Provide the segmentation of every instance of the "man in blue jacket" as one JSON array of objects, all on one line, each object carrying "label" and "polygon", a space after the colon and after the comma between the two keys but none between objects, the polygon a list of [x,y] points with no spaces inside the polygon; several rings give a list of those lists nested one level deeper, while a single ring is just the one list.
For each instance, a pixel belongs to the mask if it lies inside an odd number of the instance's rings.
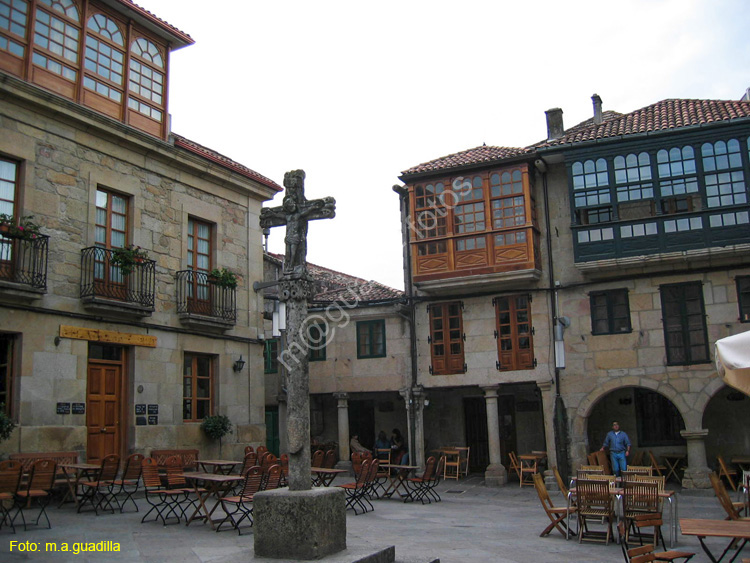
[{"label": "man in blue jacket", "polygon": [[627,470],[627,458],[631,447],[631,443],[628,436],[625,432],[620,430],[619,423],[615,420],[612,425],[612,430],[608,432],[601,449],[602,452],[607,448],[609,449],[613,472],[616,476],[620,476],[622,471]]}]

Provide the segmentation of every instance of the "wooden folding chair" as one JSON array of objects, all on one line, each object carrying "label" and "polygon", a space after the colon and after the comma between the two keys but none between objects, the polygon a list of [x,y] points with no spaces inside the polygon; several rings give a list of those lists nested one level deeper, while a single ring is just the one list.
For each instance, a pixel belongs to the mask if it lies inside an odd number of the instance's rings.
[{"label": "wooden folding chair", "polygon": [[50,500],[55,481],[57,465],[55,461],[50,459],[38,459],[33,463],[27,483],[19,488],[16,494],[18,500],[17,509],[13,519],[20,513],[26,531],[27,527],[24,511],[30,508],[35,502],[39,508],[39,513],[34,525],[38,525],[42,515],[47,520],[48,528],[52,527],[48,516],[46,512],[46,507]]},{"label": "wooden folding chair", "polygon": [[323,467],[325,452],[322,450],[317,450],[312,454],[311,463],[311,467]]},{"label": "wooden folding chair", "polygon": [[22,469],[22,465],[20,461],[12,460],[8,460],[0,463],[0,515],[3,517],[0,520],[0,529],[7,520],[15,535],[16,531],[13,522],[13,518],[5,504],[7,502],[12,504],[16,499],[16,495],[21,479]]},{"label": "wooden folding chair", "polygon": [[[145,456],[143,454],[133,453],[125,459],[120,477],[112,482],[111,492],[116,503],[121,513],[123,513],[125,505],[129,499],[138,513],[139,509],[132,496],[138,491],[142,472],[142,462]],[[125,497],[121,504],[119,498],[123,494]]]},{"label": "wooden folding chair", "polygon": [[649,450],[648,454],[649,460],[653,469],[657,476],[663,476],[666,470],[666,466],[660,465],[657,461],[652,451]]},{"label": "wooden folding chair", "polygon": [[538,474],[538,458],[531,456],[523,456],[523,455],[518,458],[520,462],[520,479],[519,486],[521,487],[525,485],[533,485],[533,475]]},{"label": "wooden folding chair", "polygon": [[629,464],[631,463],[636,466],[640,466],[643,465],[644,454],[644,450],[633,451],[631,448],[631,456],[630,454]]},{"label": "wooden folding chair", "polygon": [[469,472],[470,447],[458,447],[454,448],[459,452],[459,467],[460,473],[464,476],[468,476]]},{"label": "wooden folding chair", "polygon": [[89,502],[94,509],[96,515],[98,515],[98,508],[104,504],[114,513],[114,508],[112,504],[114,497],[111,489],[116,478],[119,467],[119,455],[115,454],[109,454],[102,459],[100,467],[95,479],[83,481],[79,483],[83,491],[81,498],[78,504],[77,512],[80,513],[83,507]]},{"label": "wooden folding chair", "polygon": [[598,456],[599,451],[595,451],[588,454],[587,455],[587,463],[592,466],[596,466],[599,465]]},{"label": "wooden folding chair", "polygon": [[747,508],[743,502],[734,502],[731,500],[724,484],[716,473],[712,472],[709,476],[710,480],[716,496],[727,515],[726,520],[748,520],[750,518],[742,516],[742,512]]},{"label": "wooden folding chair", "polygon": [[723,477],[726,479],[733,491],[738,491],[733,479],[737,477],[737,471],[733,469],[729,469],[726,464],[722,455],[718,455],[717,460],[719,468],[719,472],[718,474],[720,478]]},{"label": "wooden folding chair", "polygon": [[508,453],[509,459],[510,469],[508,473],[515,472],[520,482],[521,479],[521,467],[515,452],[511,451]]},{"label": "wooden folding chair", "polygon": [[605,474],[611,474],[613,473],[610,462],[610,456],[605,452],[598,449],[596,453],[597,459],[597,464],[602,466]]},{"label": "wooden folding chair", "polygon": [[564,498],[568,498],[570,494],[567,486],[559,472],[557,467],[553,465],[552,469],[553,473],[558,486]]},{"label": "wooden folding chair", "polygon": [[671,562],[682,558],[686,562],[696,555],[695,553],[672,550],[654,553],[654,545],[650,544],[634,548],[629,547],[625,538],[625,523],[621,521],[618,525],[618,530],[620,538],[620,544],[626,563],[647,563],[653,561]]},{"label": "wooden folding chair", "polygon": [[653,544],[658,546],[658,540],[661,533],[661,517],[658,494],[658,484],[654,482],[638,481],[634,480],[623,482],[623,516],[626,523],[626,535],[632,530],[637,532],[643,544],[641,528],[654,527],[654,537]]},{"label": "wooden folding chair", "polygon": [[160,519],[165,527],[167,524],[167,520],[173,516],[179,523],[183,515],[178,510],[180,509],[179,501],[186,494],[181,490],[171,490],[163,485],[156,460],[153,458],[149,457],[142,460],[142,476],[146,501],[151,507],[147,513],[143,516],[141,521],[143,524],[152,512],[156,512],[154,520]]},{"label": "wooden folding chair", "polygon": [[460,458],[458,450],[454,448],[453,449],[445,448],[442,451],[446,458],[443,469],[443,479],[449,479],[449,478],[458,480],[460,477]]},{"label": "wooden folding chair", "polygon": [[[578,532],[579,543],[585,540],[590,541],[603,541],[607,545],[612,535],[614,517],[614,496],[609,489],[608,481],[583,479],[576,482],[577,512],[579,521]],[[600,523],[606,523],[607,527],[605,532],[595,531],[589,531],[589,521]]]},{"label": "wooden folding chair", "polygon": [[553,528],[558,530],[564,537],[568,538],[567,522],[570,514],[576,513],[576,507],[555,507],[544,484],[543,477],[539,474],[534,474],[533,479],[535,488],[541,503],[545,511],[551,522],[541,533],[539,537],[545,537],[551,532]]},{"label": "wooden folding chair", "polygon": [[355,515],[359,514],[356,507],[362,508],[363,514],[367,509],[362,499],[367,492],[369,487],[368,482],[369,473],[370,473],[371,460],[365,459],[361,464],[360,470],[358,474],[355,482],[347,483],[337,486],[345,490],[346,498],[346,509],[354,509]]},{"label": "wooden folding chair", "polygon": [[[439,470],[442,470],[442,465],[439,466],[434,456],[430,456],[427,460],[425,465],[425,469],[421,477],[414,477],[406,480],[406,485],[409,492],[403,502],[420,500],[424,505],[425,499],[429,504],[432,500],[429,495],[430,488],[434,489],[433,483]],[[444,456],[440,456],[442,461]]]},{"label": "wooden folding chair", "polygon": [[220,498],[222,509],[226,515],[224,519],[217,526],[216,531],[219,532],[223,524],[229,521],[231,525],[241,536],[241,531],[240,524],[247,519],[252,527],[253,523],[252,515],[254,494],[258,492],[261,488],[263,477],[261,467],[256,465],[252,467],[248,468],[239,494]]}]

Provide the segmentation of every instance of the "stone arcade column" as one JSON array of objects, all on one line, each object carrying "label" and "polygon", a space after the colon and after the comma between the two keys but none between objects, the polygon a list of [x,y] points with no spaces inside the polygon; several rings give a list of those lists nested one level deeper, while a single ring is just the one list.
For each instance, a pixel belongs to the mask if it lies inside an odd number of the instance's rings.
[{"label": "stone arcade column", "polygon": [[556,449],[554,422],[554,408],[555,402],[554,387],[551,381],[536,382],[541,393],[542,411],[545,433],[545,440],[547,456],[546,463],[546,469],[544,473],[545,484],[548,490],[558,490],[557,482],[551,469],[552,467],[557,466]]},{"label": "stone arcade column", "polygon": [[709,479],[710,469],[707,465],[705,445],[705,438],[708,434],[708,430],[704,429],[698,430],[683,430],[679,432],[687,440],[687,466],[685,469],[682,484],[685,489],[708,489],[712,487]]},{"label": "stone arcade column", "polygon": [[337,400],[338,443],[338,463],[345,464],[350,463],[351,452],[350,451],[350,433],[349,426],[348,403],[349,393],[334,393],[333,395]]},{"label": "stone arcade column", "polygon": [[499,385],[482,387],[485,395],[488,437],[490,463],[486,469],[485,474],[485,484],[488,486],[504,486],[507,482],[508,478],[506,468],[502,465],[500,443],[499,415],[498,414],[498,393]]},{"label": "stone arcade column", "polygon": [[427,398],[425,391],[420,387],[412,390],[413,404],[413,421],[415,442],[411,450],[411,454],[415,458],[409,460],[409,464],[419,466],[418,473],[424,472],[426,458],[424,434],[424,416],[425,402]]}]

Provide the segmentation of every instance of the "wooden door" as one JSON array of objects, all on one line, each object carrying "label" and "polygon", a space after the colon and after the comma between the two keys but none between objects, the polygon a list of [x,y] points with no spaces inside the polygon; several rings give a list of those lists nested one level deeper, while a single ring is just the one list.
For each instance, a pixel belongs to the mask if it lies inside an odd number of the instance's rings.
[{"label": "wooden door", "polygon": [[111,454],[120,454],[120,429],[122,364],[102,363],[90,360],[88,367],[87,408],[87,459],[89,463],[99,463],[104,456]]}]

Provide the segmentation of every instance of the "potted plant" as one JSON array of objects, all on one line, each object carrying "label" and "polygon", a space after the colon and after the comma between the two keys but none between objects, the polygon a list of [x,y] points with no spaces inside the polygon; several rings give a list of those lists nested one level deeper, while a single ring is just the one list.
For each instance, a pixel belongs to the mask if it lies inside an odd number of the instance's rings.
[{"label": "potted plant", "polygon": [[220,287],[236,288],[238,282],[235,274],[225,268],[218,269],[214,268],[208,274],[208,282],[216,285]]},{"label": "potted plant", "polygon": [[134,267],[148,258],[148,252],[139,246],[137,246],[130,244],[125,247],[115,249],[110,260],[110,264],[118,266],[122,274],[126,276],[132,273]]},{"label": "potted plant", "polygon": [[203,422],[201,424],[201,428],[208,437],[213,440],[219,439],[219,455],[221,455],[221,450],[222,444],[221,439],[226,435],[232,433],[232,423],[226,415],[212,415],[204,418]]},{"label": "potted plant", "polygon": [[25,216],[21,217],[20,221],[16,224],[12,215],[4,214],[0,214],[0,233],[12,238],[33,239],[37,238],[40,234],[40,226],[33,222],[34,215]]},{"label": "potted plant", "polygon": [[15,424],[10,417],[6,414],[5,409],[5,405],[2,403],[0,403],[0,442],[7,440],[11,435],[15,427]]}]

